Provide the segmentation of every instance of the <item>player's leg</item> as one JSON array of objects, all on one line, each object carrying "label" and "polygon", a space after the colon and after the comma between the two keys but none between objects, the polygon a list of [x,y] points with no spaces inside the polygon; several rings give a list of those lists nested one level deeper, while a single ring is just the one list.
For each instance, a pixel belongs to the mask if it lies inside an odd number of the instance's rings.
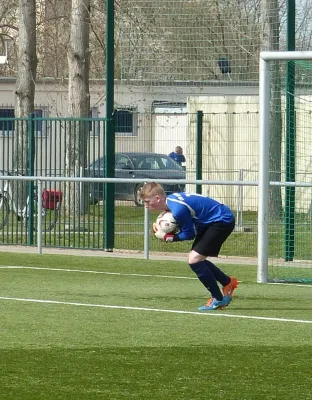
[{"label": "player's leg", "polygon": [[226,274],[219,268],[213,263],[209,260],[205,260],[206,265],[207,265],[215,277],[215,278],[223,287],[229,284],[231,279],[229,278],[231,277]]},{"label": "player's leg", "polygon": [[223,301],[223,295],[219,287],[216,279],[213,273],[207,264],[205,258],[205,256],[200,254],[194,250],[192,250],[189,255],[189,259],[188,261],[191,268],[194,271],[198,278],[211,294],[213,298],[215,298],[219,301]]},{"label": "player's leg", "polygon": [[[210,245],[203,251],[209,256],[218,257],[220,251],[223,244],[233,231],[235,226],[235,222],[230,224],[222,223],[223,222],[213,224],[210,229],[207,235],[208,237],[206,242]],[[233,291],[237,288],[238,284],[237,278],[231,276],[231,277],[226,274],[219,268],[215,264],[208,260],[206,260],[207,265],[208,265],[215,277],[218,282],[222,285],[222,289],[223,295],[227,295],[233,296]]]},{"label": "player's leg", "polygon": [[233,297],[234,290],[238,287],[239,282],[237,278],[233,276],[230,276],[226,274],[213,263],[209,260],[205,260],[206,263],[215,277],[218,282],[222,285],[222,290],[223,296],[228,295],[232,296]]},{"label": "player's leg", "polygon": [[[239,282],[236,277],[226,275],[223,271],[210,261],[206,260],[210,265],[210,267],[216,278],[218,282],[220,282],[223,287],[222,288],[223,295],[229,295],[232,297],[235,289],[238,287]],[[219,223],[213,224],[213,228],[215,240],[215,243],[211,243],[214,249],[215,254],[213,255],[216,257],[218,256],[220,251],[223,244],[233,231],[235,226],[235,220],[233,223],[227,224],[223,223]]]},{"label": "player's leg", "polygon": [[212,298],[206,305],[199,307],[199,310],[203,311],[207,311],[214,310],[226,307],[231,301],[231,297],[227,295],[223,297],[223,293],[221,291],[216,279],[215,279],[214,275],[207,264],[205,258],[207,256],[201,254],[194,250],[192,250],[189,255],[189,264],[191,268],[196,274],[198,278],[206,288],[211,294]]},{"label": "player's leg", "polygon": [[[223,244],[233,231],[235,226],[235,222],[229,224],[227,223],[219,222],[211,225],[208,230],[204,232],[202,244],[207,246],[201,250],[205,255],[213,257],[218,257],[220,251]],[[223,293],[224,295],[228,294],[232,296],[235,289],[238,285],[238,281],[235,277],[231,277],[225,273],[213,263],[207,259],[206,262],[216,279],[223,287]]]},{"label": "player's leg", "polygon": [[[197,274],[199,279],[203,282],[203,277],[198,274],[204,275],[204,284],[212,294],[212,298],[208,302],[202,309],[210,309],[214,300],[221,301],[220,292],[226,303],[225,305],[228,305],[232,298],[233,293],[238,284],[237,279],[226,274],[214,264],[210,261],[206,260],[207,255],[217,257],[224,242],[234,229],[235,223],[234,221],[232,224],[218,223],[210,225],[206,230],[196,237],[193,244],[189,259],[190,266]],[[221,293],[217,281],[220,282],[223,287]]]}]

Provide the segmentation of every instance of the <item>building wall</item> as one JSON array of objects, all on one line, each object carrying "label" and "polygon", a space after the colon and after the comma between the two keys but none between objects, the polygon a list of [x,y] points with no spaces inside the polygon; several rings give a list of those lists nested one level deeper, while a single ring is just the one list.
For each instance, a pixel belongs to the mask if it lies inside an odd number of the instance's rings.
[{"label": "building wall", "polygon": [[[258,98],[254,96],[214,96],[210,97],[200,96],[190,96],[188,100],[188,112],[190,116],[189,127],[188,145],[190,152],[187,163],[187,169],[189,173],[188,179],[195,179],[196,153],[196,111],[203,110],[203,180],[224,181],[242,180],[257,181],[258,159]],[[203,187],[203,194],[213,197],[230,205],[233,209],[237,209],[237,203],[239,187],[231,186],[208,186]],[[250,187],[244,187],[244,209],[255,210],[257,206],[256,188]]]},{"label": "building wall", "polygon": [[[204,93],[218,96],[225,93],[231,96],[243,91],[247,94],[257,92],[257,86],[247,86],[243,88],[236,84],[231,86],[230,82],[205,84],[201,87],[178,83],[170,86],[156,85],[152,87],[141,84],[127,85],[115,84],[115,102],[116,108],[133,108],[134,118],[136,130],[134,136],[116,135],[116,151],[145,151],[167,153],[172,152],[176,145],[181,145],[187,153],[187,117],[184,109],[184,115],[176,112],[172,105],[177,104],[186,106],[188,93],[200,94]],[[36,83],[35,102],[35,108],[45,109],[44,116],[52,118],[68,116],[68,104],[67,81],[46,79]],[[59,147],[64,141],[64,124],[54,122],[48,125],[45,134],[37,138],[37,146],[44,150],[38,156],[38,165],[42,165],[49,171],[62,169],[64,157],[63,150],[64,146]],[[96,117],[104,118],[105,114],[105,81],[90,81],[90,105],[96,112]],[[0,83],[0,108],[14,108],[15,100],[15,78],[1,78]],[[89,156],[90,161],[104,153],[104,137],[103,133],[104,123],[102,123],[96,133],[100,135],[90,135]],[[0,151],[3,156],[0,168],[11,169],[12,137],[0,138]],[[48,149],[48,153],[44,154],[45,149]]]},{"label": "building wall", "polygon": [[[190,117],[188,135],[188,144],[189,154],[187,161],[188,179],[195,179],[196,147],[196,110],[202,110],[204,114],[203,121],[203,180],[226,181],[240,180],[258,182],[259,134],[259,107],[258,96],[190,96],[188,100],[188,112]],[[312,96],[300,96],[296,101],[296,142],[295,157],[296,182],[312,182],[312,140],[310,135],[312,123]],[[242,188],[233,186],[206,185],[202,193],[223,201],[228,204],[234,209],[242,208],[246,210],[256,211],[258,199],[257,187],[251,186]],[[312,188],[298,187],[296,191],[296,211],[305,213],[310,209],[312,194]],[[282,101],[282,144],[281,148],[282,160],[282,180],[285,180],[286,122],[285,99],[283,96]],[[282,187],[282,196],[285,191]]]}]

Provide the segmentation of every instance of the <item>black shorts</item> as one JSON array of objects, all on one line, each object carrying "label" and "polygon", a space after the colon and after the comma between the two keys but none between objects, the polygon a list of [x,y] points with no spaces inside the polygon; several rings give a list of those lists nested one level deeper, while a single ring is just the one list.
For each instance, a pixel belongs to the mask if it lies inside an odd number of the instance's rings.
[{"label": "black shorts", "polygon": [[234,229],[235,225],[235,220],[230,223],[218,222],[208,225],[207,228],[198,234],[193,242],[192,249],[201,255],[214,257],[218,257],[222,245]]}]

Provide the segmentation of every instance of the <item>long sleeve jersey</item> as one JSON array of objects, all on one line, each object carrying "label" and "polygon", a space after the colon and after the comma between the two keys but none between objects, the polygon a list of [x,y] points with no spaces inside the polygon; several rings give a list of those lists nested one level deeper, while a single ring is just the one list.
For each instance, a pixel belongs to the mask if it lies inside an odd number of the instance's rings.
[{"label": "long sleeve jersey", "polygon": [[167,196],[166,203],[169,209],[178,223],[180,230],[177,236],[180,241],[194,239],[197,233],[198,233],[207,227],[207,225],[217,222],[221,222],[230,223],[234,220],[234,216],[229,207],[209,197],[198,194],[184,193],[175,193]]}]

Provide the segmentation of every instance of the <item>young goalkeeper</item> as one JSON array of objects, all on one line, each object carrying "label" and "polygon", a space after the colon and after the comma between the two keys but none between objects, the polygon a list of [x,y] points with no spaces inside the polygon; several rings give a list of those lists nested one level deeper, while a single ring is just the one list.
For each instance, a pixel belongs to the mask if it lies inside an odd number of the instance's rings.
[{"label": "young goalkeeper", "polygon": [[[168,242],[190,240],[194,239],[188,261],[190,267],[194,271],[198,278],[211,294],[212,298],[208,300],[206,305],[199,307],[200,311],[207,311],[221,309],[229,305],[232,299],[233,293],[238,285],[238,281],[235,277],[231,277],[227,275],[214,264],[206,259],[208,256],[213,257],[217,257],[220,251],[222,245],[234,229],[235,223],[235,218],[231,210],[226,206],[211,198],[198,194],[184,193],[176,193],[166,196],[165,192],[161,185],[154,182],[144,185],[140,195],[147,209],[163,211],[167,210],[171,211],[179,226],[180,230],[177,234],[166,233],[154,227],[155,236],[159,239]],[[222,291],[219,286],[218,281],[222,286]]]}]

